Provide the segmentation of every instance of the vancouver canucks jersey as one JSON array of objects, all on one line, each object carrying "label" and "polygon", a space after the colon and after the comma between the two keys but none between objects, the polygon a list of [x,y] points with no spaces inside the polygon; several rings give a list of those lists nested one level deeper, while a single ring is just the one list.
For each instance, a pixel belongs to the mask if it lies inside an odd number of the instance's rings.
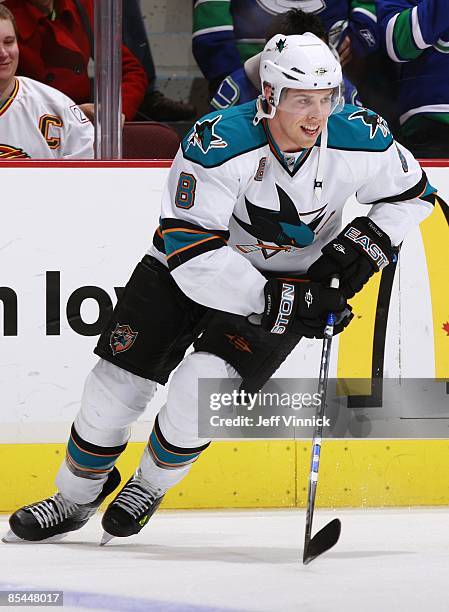
[{"label": "vancouver canucks jersey", "polygon": [[345,32],[351,37],[353,52],[357,55],[364,55],[377,49],[378,43],[376,17],[373,3],[360,0],[295,0],[194,0],[192,49],[196,60],[206,78],[211,80],[228,75],[239,68],[246,59],[260,52],[264,44],[267,30],[274,16],[294,8],[319,15],[332,43],[337,46]]},{"label": "vancouver canucks jersey", "polygon": [[440,0],[377,0],[377,9],[381,33],[389,56],[393,61],[401,63],[400,96],[400,124],[409,124],[409,129],[418,116],[426,115],[447,123],[449,122],[449,80],[447,76],[449,67],[449,12],[447,3]]},{"label": "vancouver canucks jersey", "polygon": [[248,58],[261,51],[265,41],[266,32],[274,15],[285,12],[291,8],[297,8],[305,11],[319,14],[327,30],[341,28],[346,22],[349,12],[349,0],[300,0],[287,2],[275,0],[198,0],[194,1],[192,50],[198,64],[208,80],[230,74],[235,70]]},{"label": "vancouver canucks jersey", "polygon": [[180,288],[193,300],[209,307],[243,315],[264,311],[264,273],[286,273],[303,274],[321,254],[321,248],[341,230],[343,208],[348,198],[355,193],[359,202],[367,205],[367,213],[390,237],[394,245],[400,244],[407,232],[432,211],[431,195],[434,191],[418,163],[408,151],[394,141],[384,120],[370,110],[347,105],[343,112],[330,116],[328,123],[328,140],[323,178],[317,182],[320,144],[295,154],[282,154],[272,137],[267,120],[254,125],[256,103],[250,103],[207,115],[197,122],[183,141],[171,168],[162,199],[161,220],[150,253],[167,265]]},{"label": "vancouver canucks jersey", "polygon": [[57,90],[27,77],[15,77],[14,89],[9,97],[0,107],[0,159],[23,159],[27,158],[48,159],[88,159],[94,156],[94,127],[77,105],[69,98]]}]

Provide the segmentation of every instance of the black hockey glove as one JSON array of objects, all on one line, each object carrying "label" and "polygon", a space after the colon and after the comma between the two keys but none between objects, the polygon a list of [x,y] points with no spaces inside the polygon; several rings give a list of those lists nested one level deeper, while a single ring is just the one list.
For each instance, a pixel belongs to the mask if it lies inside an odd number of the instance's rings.
[{"label": "black hockey glove", "polygon": [[265,286],[265,310],[262,316],[261,324],[263,328],[272,333],[281,334],[292,331],[308,338],[323,338],[327,314],[331,311],[337,315],[337,321],[334,327],[334,334],[340,333],[349,323],[353,316],[344,296],[340,290],[327,287],[315,282],[302,281],[295,279],[270,278]]},{"label": "black hockey glove", "polygon": [[371,220],[367,217],[357,217],[344,228],[342,232],[322,249],[323,254],[309,268],[307,275],[311,280],[325,283],[329,282],[332,276],[339,275],[340,279],[340,288],[347,300],[359,292],[373,274],[387,266],[396,259],[396,254],[391,245],[391,241],[387,234],[383,231]]}]

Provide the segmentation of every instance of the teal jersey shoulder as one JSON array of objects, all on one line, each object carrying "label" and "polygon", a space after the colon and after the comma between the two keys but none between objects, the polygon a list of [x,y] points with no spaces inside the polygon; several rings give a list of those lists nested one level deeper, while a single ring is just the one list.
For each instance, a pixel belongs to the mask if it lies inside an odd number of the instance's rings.
[{"label": "teal jersey shoulder", "polygon": [[359,107],[347,104],[341,112],[330,116],[328,122],[328,147],[330,148],[354,151],[366,151],[381,152],[386,150],[391,146],[394,141],[386,121],[374,112],[369,109]]},{"label": "teal jersey shoulder", "polygon": [[219,111],[215,111],[204,116],[196,122],[181,144],[184,157],[207,168],[219,166],[231,159],[267,144],[267,138],[261,123],[256,126],[252,123],[256,112],[255,100],[244,104]]}]

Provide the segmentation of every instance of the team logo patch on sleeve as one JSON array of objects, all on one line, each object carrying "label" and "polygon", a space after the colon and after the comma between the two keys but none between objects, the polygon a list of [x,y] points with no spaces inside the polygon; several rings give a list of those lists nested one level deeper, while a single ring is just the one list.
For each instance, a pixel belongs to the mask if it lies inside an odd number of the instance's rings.
[{"label": "team logo patch on sleeve", "polygon": [[110,339],[110,345],[114,356],[120,353],[127,351],[133,345],[138,334],[138,332],[134,332],[129,325],[126,324],[122,325],[117,323],[116,327],[112,333]]},{"label": "team logo patch on sleeve", "polygon": [[368,111],[363,108],[349,115],[348,120],[360,119],[366,126],[370,128],[370,139],[374,138],[379,129],[385,138],[390,132],[387,122],[383,118],[376,114]]},{"label": "team logo patch on sleeve", "polygon": [[89,120],[85,114],[83,112],[77,105],[73,105],[69,107],[72,113],[79,123],[85,124],[84,123],[89,123]]},{"label": "team logo patch on sleeve", "polygon": [[30,158],[30,156],[22,149],[10,146],[11,145],[0,144],[0,159],[17,159]]},{"label": "team logo patch on sleeve", "polygon": [[210,120],[206,119],[200,122],[196,122],[192,134],[189,136],[188,141],[187,149],[191,146],[198,146],[205,155],[211,148],[223,148],[228,146],[227,142],[222,139],[215,131],[215,127],[222,117],[222,115],[219,115]]}]

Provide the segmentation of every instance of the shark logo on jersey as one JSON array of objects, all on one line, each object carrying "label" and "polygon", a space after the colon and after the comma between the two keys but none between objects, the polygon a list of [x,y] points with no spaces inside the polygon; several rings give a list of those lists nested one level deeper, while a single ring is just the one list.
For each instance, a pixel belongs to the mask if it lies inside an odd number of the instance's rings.
[{"label": "shark logo on jersey", "polygon": [[[302,248],[311,244],[315,237],[314,231],[324,218],[327,205],[313,211],[305,213],[299,213],[290,197],[286,194],[280,186],[276,185],[279,201],[279,211],[256,206],[245,197],[245,203],[250,223],[246,223],[233,214],[234,220],[247,232],[258,239],[257,244],[240,244],[235,246],[242,252],[247,253],[260,250],[266,260],[280,252],[289,252],[294,248]],[[300,220],[300,216],[313,216],[312,221],[307,224]],[[274,244],[265,244],[269,242]]]},{"label": "shark logo on jersey", "polygon": [[0,160],[9,159],[15,159],[30,158],[30,156],[22,149],[0,143]]},{"label": "shark logo on jersey", "polygon": [[364,124],[370,128],[370,139],[374,138],[376,134],[378,129],[379,129],[385,138],[390,132],[387,122],[383,118],[376,114],[368,111],[363,108],[349,115],[348,120],[360,119]]},{"label": "shark logo on jersey", "polygon": [[186,151],[190,146],[190,145],[199,147],[201,151],[205,154],[212,148],[223,148],[228,146],[226,141],[225,141],[215,133],[215,127],[222,117],[222,115],[219,115],[210,120],[206,119],[200,122],[196,122],[195,124],[193,133],[189,136]]}]

